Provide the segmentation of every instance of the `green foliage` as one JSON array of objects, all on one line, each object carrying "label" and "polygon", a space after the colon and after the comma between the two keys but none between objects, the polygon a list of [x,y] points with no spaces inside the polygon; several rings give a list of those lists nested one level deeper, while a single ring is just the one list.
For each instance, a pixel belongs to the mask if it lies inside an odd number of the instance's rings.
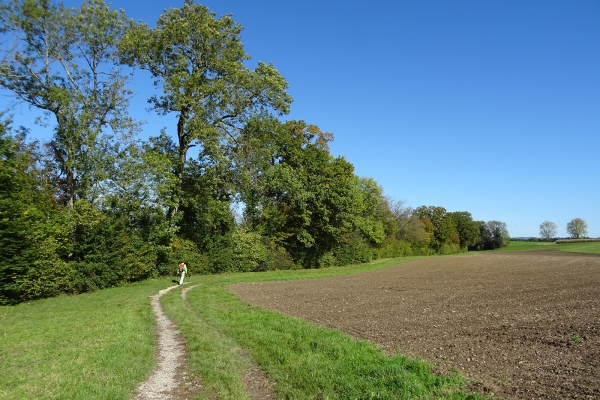
[{"label": "green foliage", "polygon": [[184,260],[188,268],[188,274],[196,274],[200,275],[209,273],[210,269],[209,258],[205,255],[200,253],[197,246],[194,242],[179,237],[175,237],[170,250],[169,257],[161,269],[161,273],[165,275],[172,275],[178,273],[177,267],[182,259]]},{"label": "green foliage", "polygon": [[460,239],[460,248],[466,249],[471,246],[474,246],[478,242],[480,234],[479,226],[477,222],[473,220],[471,214],[468,212],[452,212],[451,215],[455,222],[457,231]]},{"label": "green foliage", "polygon": [[60,224],[63,214],[53,201],[50,191],[43,178],[43,173],[37,167],[39,159],[36,143],[26,144],[24,133],[13,136],[9,120],[0,123],[0,249],[0,304],[11,304],[25,300],[56,295],[69,288],[70,271],[58,255],[67,235],[67,231]]},{"label": "green foliage", "polygon": [[575,218],[567,223],[566,231],[570,234],[572,238],[577,239],[581,238],[586,236],[588,227],[586,221],[580,218]]},{"label": "green foliage", "polygon": [[113,148],[115,141],[113,135],[105,133],[106,127],[119,136],[118,140],[122,141],[134,134],[137,125],[126,113],[131,92],[125,87],[128,77],[116,64],[116,45],[124,31],[126,17],[122,11],[111,11],[103,0],[90,0],[82,4],[81,8],[66,9],[61,2],[56,6],[45,0],[28,0],[23,2],[17,1],[2,4],[2,16],[0,20],[0,30],[5,40],[14,44],[0,50],[0,85],[22,101],[41,110],[55,121],[53,139],[47,146],[51,156],[49,162],[55,170],[52,178],[58,185],[58,191],[70,209],[78,198],[96,199],[101,182],[109,178],[108,167],[115,155]]},{"label": "green foliage", "polygon": [[505,223],[498,221],[488,221],[490,222],[477,221],[480,232],[480,238],[476,245],[472,246],[472,249],[481,250],[491,250],[501,248],[507,246],[510,242],[510,237]]},{"label": "green foliage", "polygon": [[236,272],[248,272],[266,268],[265,264],[269,255],[266,247],[262,242],[262,238],[257,232],[251,232],[241,229],[236,229],[233,233],[232,239],[233,245],[232,251],[233,255],[233,264]]},{"label": "green foliage", "polygon": [[266,270],[272,271],[279,270],[285,270],[298,269],[302,267],[296,264],[295,264],[292,258],[289,254],[284,247],[278,244],[273,241],[269,241],[266,245],[267,253],[267,258],[265,264]]},{"label": "green foliage", "polygon": [[[250,228],[262,233],[270,240],[281,244],[297,263],[310,268],[331,264],[331,251],[340,253],[342,247],[348,249],[344,239],[357,233],[371,245],[379,244],[386,238],[382,218],[384,207],[380,188],[373,180],[358,178],[354,175],[353,166],[343,158],[333,158],[328,151],[328,142],[332,140],[332,135],[302,121],[288,121],[285,125],[269,119],[254,119],[247,126],[240,139],[240,144],[232,150],[240,168],[237,180],[241,199],[246,205],[244,212],[245,219]],[[358,258],[370,260],[371,255],[363,255]],[[362,239],[355,243],[362,246]]]},{"label": "green foliage", "polygon": [[413,255],[413,251],[410,244],[408,242],[393,237],[387,239],[381,247],[377,250],[377,254],[378,258],[389,258],[411,256]]},{"label": "green foliage", "polygon": [[320,266],[324,267],[349,265],[370,262],[374,258],[376,251],[365,238],[357,232],[355,233],[344,237],[341,244],[332,251],[332,255],[334,258],[333,264],[326,264]]},{"label": "green foliage", "polygon": [[430,233],[430,237],[429,246],[436,252],[440,252],[443,246],[446,250],[452,244],[460,244],[460,237],[457,229],[457,225],[451,213],[449,213],[442,207],[427,206],[422,206],[414,210],[415,215],[419,217],[426,227],[426,231]]},{"label": "green foliage", "polygon": [[[250,58],[245,52],[240,39],[242,27],[227,14],[219,18],[205,7],[190,0],[186,0],[181,8],[171,8],[162,14],[153,29],[144,24],[132,24],[120,45],[122,62],[149,71],[163,92],[153,96],[149,100],[156,112],[163,115],[173,112],[177,113],[177,157],[172,170],[177,182],[171,187],[171,199],[170,216],[174,218],[188,195],[184,184],[188,150],[193,146],[199,146],[203,156],[211,163],[219,164],[222,156],[222,147],[252,116],[273,110],[279,113],[288,113],[291,97],[286,93],[287,83],[272,65],[261,63],[251,71],[244,64]],[[188,207],[194,201],[187,201]]]}]

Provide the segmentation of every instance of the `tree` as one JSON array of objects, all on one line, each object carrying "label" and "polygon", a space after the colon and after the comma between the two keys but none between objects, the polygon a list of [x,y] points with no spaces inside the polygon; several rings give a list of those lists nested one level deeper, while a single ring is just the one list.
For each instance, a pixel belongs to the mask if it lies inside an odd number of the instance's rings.
[{"label": "tree", "polygon": [[498,221],[493,220],[487,222],[487,224],[491,237],[493,248],[499,248],[507,246],[510,242],[510,238],[506,223]]},{"label": "tree", "polygon": [[486,222],[482,221],[476,221],[480,231],[480,237],[476,244],[469,248],[471,249],[478,250],[491,250],[507,246],[510,242],[510,237],[505,223],[498,221],[492,221],[494,220]]},{"label": "tree", "polygon": [[333,157],[329,152],[328,144],[333,138],[332,134],[322,131],[316,126],[300,121],[281,123],[272,119],[255,119],[246,126],[235,150],[237,162],[241,170],[238,178],[240,197],[245,206],[244,213],[245,221],[251,229],[258,231],[271,241],[284,247],[298,264],[306,266],[318,266],[323,256],[334,249],[359,230],[364,239],[373,243],[382,240],[383,229],[374,216],[378,213],[380,188],[373,181],[360,179],[354,176],[354,166],[342,157]]},{"label": "tree", "polygon": [[480,233],[479,227],[477,222],[473,221],[471,214],[468,212],[453,212],[451,214],[456,224],[456,226],[460,239],[460,244],[461,248],[465,249],[476,244],[479,239]]},{"label": "tree", "polygon": [[405,241],[409,243],[423,243],[428,244],[430,239],[428,232],[426,230],[424,225],[421,220],[411,207],[405,206],[404,201],[394,199],[390,198],[386,198],[386,202],[390,211],[394,217],[395,227],[391,232],[395,237],[397,239]]},{"label": "tree", "polygon": [[451,214],[447,212],[445,208],[432,206],[428,207],[422,206],[414,210],[415,213],[432,232],[430,243],[431,248],[438,252],[445,246],[460,244],[460,239],[456,224]]},{"label": "tree", "polygon": [[216,160],[224,156],[220,146],[227,140],[234,140],[237,133],[253,115],[264,114],[274,111],[280,114],[289,112],[290,96],[286,94],[287,83],[273,66],[260,62],[254,70],[249,70],[244,63],[250,58],[245,52],[240,39],[242,27],[227,14],[219,18],[207,8],[190,0],[186,0],[183,7],[166,10],[157,21],[155,29],[144,24],[132,25],[125,39],[121,42],[122,60],[130,65],[149,71],[155,80],[154,84],[162,90],[161,94],[150,97],[149,102],[157,113],[164,115],[176,112],[177,158],[174,170],[177,183],[172,189],[171,218],[176,215],[181,205],[188,149],[198,144],[204,156]]},{"label": "tree", "polygon": [[587,223],[581,218],[576,218],[567,223],[566,230],[570,234],[572,238],[578,238],[585,237],[588,233],[587,229],[588,229]]},{"label": "tree", "polygon": [[540,223],[539,229],[540,235],[543,239],[547,240],[551,240],[552,238],[556,236],[557,230],[557,226],[555,223],[546,220],[541,225]]},{"label": "tree", "polygon": [[[3,34],[3,43],[12,47],[1,48],[2,56],[0,63],[0,86],[11,92],[17,99],[43,111],[46,115],[54,118],[54,136],[48,147],[51,153],[61,196],[71,210],[77,198],[87,198],[92,202],[97,196],[91,191],[109,177],[105,168],[112,155],[113,135],[118,135],[120,140],[133,135],[137,126],[127,114],[128,103],[131,93],[125,86],[129,76],[116,66],[116,45],[124,31],[126,20],[124,11],[111,11],[103,0],[89,0],[83,3],[80,9],[65,9],[61,4],[57,6],[51,5],[49,0],[14,0],[0,6],[0,30]],[[41,119],[40,124],[48,124],[48,119]]]},{"label": "tree", "polygon": [[70,272],[68,267],[59,257],[60,250],[67,236],[63,225],[56,222],[62,218],[61,211],[55,202],[45,177],[45,171],[39,169],[40,163],[39,145],[35,142],[27,143],[24,131],[13,134],[10,120],[0,121],[0,249],[0,305],[9,304],[36,298],[57,295],[68,286]]}]

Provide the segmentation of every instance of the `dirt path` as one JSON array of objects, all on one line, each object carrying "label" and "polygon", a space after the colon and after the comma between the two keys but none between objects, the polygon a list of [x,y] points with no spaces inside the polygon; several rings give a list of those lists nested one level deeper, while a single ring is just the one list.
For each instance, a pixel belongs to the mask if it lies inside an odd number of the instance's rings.
[{"label": "dirt path", "polygon": [[160,299],[164,294],[179,286],[175,285],[162,290],[158,294],[151,297],[151,303],[157,323],[156,330],[158,338],[158,353],[156,356],[156,364],[152,373],[146,381],[142,382],[138,388],[138,394],[135,398],[136,400],[173,399],[184,399],[188,396],[182,396],[181,390],[185,387],[185,375],[182,367],[185,357],[185,344],[176,326],[167,316],[164,312],[160,304]]},{"label": "dirt path", "polygon": [[[196,381],[191,382],[186,379],[186,374],[183,368],[185,357],[185,344],[176,326],[165,314],[160,304],[160,298],[166,293],[179,286],[175,285],[160,291],[157,295],[151,296],[151,303],[157,323],[156,330],[158,338],[158,351],[155,368],[147,380],[140,384],[135,400],[186,400],[195,396],[201,389],[201,384]],[[244,385],[249,396],[256,400],[277,399],[272,389],[274,382],[270,381],[259,367],[249,359],[247,352],[241,348],[240,356],[248,359],[250,370],[244,377]],[[199,285],[183,288],[181,294],[182,301],[186,301],[188,292]]]},{"label": "dirt path", "polygon": [[557,252],[485,253],[473,255],[415,260],[374,272],[334,278],[279,282],[241,283],[229,287],[232,292],[250,303],[315,322],[379,344],[387,353],[399,352],[433,362],[444,372],[457,368],[473,381],[472,389],[484,393],[491,392],[502,399],[600,399],[600,256]]}]

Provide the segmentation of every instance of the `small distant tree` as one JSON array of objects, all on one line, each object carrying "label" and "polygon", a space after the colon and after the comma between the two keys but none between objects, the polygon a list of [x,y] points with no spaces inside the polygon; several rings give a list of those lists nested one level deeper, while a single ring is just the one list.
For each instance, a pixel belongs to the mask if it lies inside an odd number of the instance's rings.
[{"label": "small distant tree", "polygon": [[556,236],[557,230],[557,226],[555,223],[545,220],[539,227],[540,237],[541,237],[546,240],[551,240],[552,238]]},{"label": "small distant tree", "polygon": [[587,230],[588,228],[587,224],[582,218],[576,218],[567,223],[567,231],[571,236],[571,237],[576,239],[582,237],[586,236],[588,232]]},{"label": "small distant tree", "polygon": [[505,223],[498,221],[492,221],[494,220],[486,222],[480,221],[474,221],[478,224],[480,231],[480,239],[476,244],[470,247],[471,250],[491,250],[507,246],[510,242],[510,237]]}]

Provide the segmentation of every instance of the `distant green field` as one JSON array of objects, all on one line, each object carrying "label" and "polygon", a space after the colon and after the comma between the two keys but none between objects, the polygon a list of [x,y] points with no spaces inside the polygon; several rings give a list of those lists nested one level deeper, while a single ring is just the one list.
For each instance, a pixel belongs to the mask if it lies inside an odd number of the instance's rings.
[{"label": "distant green field", "polygon": [[510,252],[519,251],[553,250],[559,251],[574,252],[596,254],[600,254],[600,242],[572,243],[557,244],[553,242],[535,242],[513,241],[506,247],[494,251]]}]

